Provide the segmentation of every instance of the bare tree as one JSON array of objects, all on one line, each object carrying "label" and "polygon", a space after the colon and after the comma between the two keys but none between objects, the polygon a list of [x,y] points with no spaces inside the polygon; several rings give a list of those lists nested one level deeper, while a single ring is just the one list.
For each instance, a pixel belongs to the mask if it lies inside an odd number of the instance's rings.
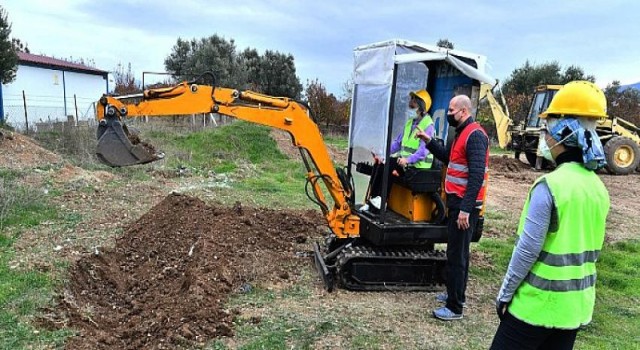
[{"label": "bare tree", "polygon": [[118,63],[118,64],[114,71],[114,78],[115,82],[114,93],[121,95],[126,95],[131,94],[138,93],[142,91],[140,84],[136,80],[131,68],[131,63],[128,63],[126,70],[122,63]]},{"label": "bare tree", "polygon": [[439,39],[437,43],[436,42],[436,46],[444,48],[453,50],[454,48],[454,44],[450,41],[448,39],[444,38],[445,39]]}]

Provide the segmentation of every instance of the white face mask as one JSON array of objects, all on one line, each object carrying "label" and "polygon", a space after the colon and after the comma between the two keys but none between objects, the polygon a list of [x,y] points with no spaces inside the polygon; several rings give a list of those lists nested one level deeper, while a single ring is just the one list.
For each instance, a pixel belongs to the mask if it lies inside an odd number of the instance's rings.
[{"label": "white face mask", "polygon": [[539,141],[538,146],[538,151],[541,156],[550,161],[554,161],[553,157],[551,153],[551,149],[548,147],[545,136],[545,132],[541,132]]},{"label": "white face mask", "polygon": [[407,114],[409,119],[415,118],[417,115],[417,108],[412,108],[408,107],[407,112]]},{"label": "white face mask", "polygon": [[553,148],[559,145],[565,141],[575,133],[574,131],[558,142],[553,146],[549,147],[546,141],[546,134],[547,134],[546,130],[540,130],[540,137],[538,145],[538,151],[541,156],[550,161],[554,161],[551,151]]}]

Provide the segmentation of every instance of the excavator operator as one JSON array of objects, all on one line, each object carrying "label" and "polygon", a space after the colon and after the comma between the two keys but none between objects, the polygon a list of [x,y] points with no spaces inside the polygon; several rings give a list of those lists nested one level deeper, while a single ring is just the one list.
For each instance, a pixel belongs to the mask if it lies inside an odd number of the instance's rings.
[{"label": "excavator operator", "polygon": [[[431,98],[427,90],[418,90],[409,93],[408,117],[402,132],[393,140],[390,149],[391,156],[389,170],[393,176],[402,177],[404,182],[410,183],[418,171],[431,168],[433,163],[433,156],[427,148],[425,142],[415,135],[421,131],[433,137],[435,130],[432,118],[428,113],[431,103]],[[374,167],[370,182],[369,204],[377,209],[380,209],[383,183],[384,163],[378,156],[374,154]],[[389,194],[393,182],[389,176],[385,192]],[[368,210],[370,205],[364,205],[361,210]]]}]

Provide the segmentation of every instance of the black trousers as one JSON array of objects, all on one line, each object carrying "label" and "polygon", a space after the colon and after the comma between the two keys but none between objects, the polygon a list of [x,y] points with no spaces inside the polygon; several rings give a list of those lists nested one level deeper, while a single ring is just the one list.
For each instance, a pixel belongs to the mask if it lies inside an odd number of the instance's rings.
[{"label": "black trousers", "polygon": [[[516,318],[507,312],[504,319],[501,322],[495,335],[490,350],[508,350],[512,349],[533,350],[569,350],[573,349],[578,329],[570,330],[548,328],[530,325]],[[540,312],[553,312],[548,310]]]},{"label": "black trousers", "polygon": [[[370,188],[370,197],[382,196],[383,184],[384,169],[385,163],[375,163],[373,169],[370,181],[371,181]],[[404,176],[405,172],[404,168],[400,166],[397,162],[398,158],[390,157],[388,181],[387,180],[386,189],[387,197],[389,196],[390,190],[392,186],[392,173],[395,169],[398,172],[399,176]]]},{"label": "black trousers", "polygon": [[446,251],[447,259],[447,279],[446,283],[448,298],[446,303],[446,307],[457,314],[461,314],[463,310],[462,305],[465,301],[465,295],[468,278],[468,274],[470,253],[469,254],[470,243],[477,225],[479,214],[479,209],[473,209],[469,216],[469,228],[465,230],[459,229],[457,225],[459,210],[450,208],[448,214],[448,239]]}]

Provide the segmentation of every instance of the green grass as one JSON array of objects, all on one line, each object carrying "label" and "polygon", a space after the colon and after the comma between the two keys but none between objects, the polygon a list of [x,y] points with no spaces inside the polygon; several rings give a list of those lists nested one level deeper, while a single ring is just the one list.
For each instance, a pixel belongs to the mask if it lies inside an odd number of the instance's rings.
[{"label": "green grass", "polygon": [[[54,220],[58,218],[58,211],[53,206],[49,205],[44,193],[19,184],[14,172],[1,171],[0,178],[5,185],[3,195],[11,197],[11,201],[6,200],[2,202],[5,206],[4,214],[1,218],[3,230],[0,236],[0,349],[21,349],[55,345],[60,347],[69,331],[51,331],[37,328],[33,323],[39,308],[47,306],[51,303],[54,288],[57,283],[52,275],[32,270],[23,271],[9,265],[15,253],[11,247],[22,230],[39,225],[43,221]],[[71,217],[70,221],[77,221],[76,217]],[[10,237],[8,232],[14,232]]]},{"label": "green grass", "polygon": [[193,170],[194,175],[207,175],[211,173],[228,173],[233,180],[230,184],[231,188],[222,188],[214,190],[220,195],[216,198],[223,203],[231,204],[238,200],[251,205],[285,208],[303,207],[308,208],[316,206],[305,197],[306,170],[299,159],[291,160],[280,152],[276,143],[270,136],[270,128],[240,121],[213,129],[208,129],[184,135],[179,135],[163,131],[152,131],[145,134],[155,146],[166,151],[165,167],[172,168],[183,166]]},{"label": "green grass", "polygon": [[346,135],[343,136],[339,135],[327,135],[323,137],[326,144],[334,146],[339,149],[342,150],[346,150],[348,147],[348,136]]},{"label": "green grass", "polygon": [[46,204],[47,195],[43,190],[20,185],[19,180],[22,175],[20,172],[9,170],[0,170],[0,230],[12,226],[18,226],[22,228],[27,228],[35,226],[44,221],[57,218],[57,212],[55,208]]},{"label": "green grass", "polygon": [[[593,321],[578,334],[576,345],[576,349],[637,349],[640,341],[640,273],[640,241],[627,241],[607,245],[603,248],[597,263],[598,277],[596,291],[597,295]],[[513,247],[513,238],[507,241],[494,239],[483,239],[477,249],[489,255],[492,261],[491,267],[471,267],[471,274],[486,281],[496,282],[500,283],[510,259]]]},{"label": "green grass", "polygon": [[21,349],[55,345],[62,346],[65,337],[69,335],[70,331],[52,331],[39,328],[33,325],[34,315],[38,315],[38,309],[50,305],[52,293],[57,282],[53,280],[51,276],[37,271],[17,271],[11,268],[8,263],[14,255],[11,248],[12,241],[4,238],[0,242],[0,349]]},{"label": "green grass", "polygon": [[598,277],[596,291],[596,303],[593,320],[578,336],[576,348],[583,349],[638,349],[640,340],[640,274],[640,241],[627,241],[605,246],[600,255],[597,265]]},{"label": "green grass", "polygon": [[490,155],[513,155],[513,151],[505,149],[503,149],[497,146],[493,145],[490,147],[489,153],[490,151]]},{"label": "green grass", "polygon": [[185,166],[201,170],[213,170],[218,173],[231,172],[238,168],[238,160],[247,160],[253,164],[286,160],[285,156],[278,150],[276,143],[269,135],[270,129],[266,127],[239,121],[221,127],[204,130],[181,135],[166,131],[152,131],[144,134],[155,145],[166,153],[166,165],[170,167]]},{"label": "green grass", "polygon": [[[315,297],[311,286],[298,284],[278,291],[256,288],[249,293],[233,296],[228,306],[250,310],[269,308],[269,312],[259,317],[243,315],[238,316],[234,321],[235,333],[234,341],[237,345],[237,349],[246,350],[269,349],[315,349],[325,338],[338,337],[348,337],[348,349],[382,349],[385,342],[383,336],[366,329],[366,325],[355,318],[343,313],[339,310],[332,310],[331,314],[322,315],[317,314],[318,310],[307,310],[303,312],[297,312],[287,307],[277,307],[280,305],[292,303],[302,305],[308,304],[308,300]],[[212,349],[227,349],[221,341],[216,341],[207,348]]]}]

